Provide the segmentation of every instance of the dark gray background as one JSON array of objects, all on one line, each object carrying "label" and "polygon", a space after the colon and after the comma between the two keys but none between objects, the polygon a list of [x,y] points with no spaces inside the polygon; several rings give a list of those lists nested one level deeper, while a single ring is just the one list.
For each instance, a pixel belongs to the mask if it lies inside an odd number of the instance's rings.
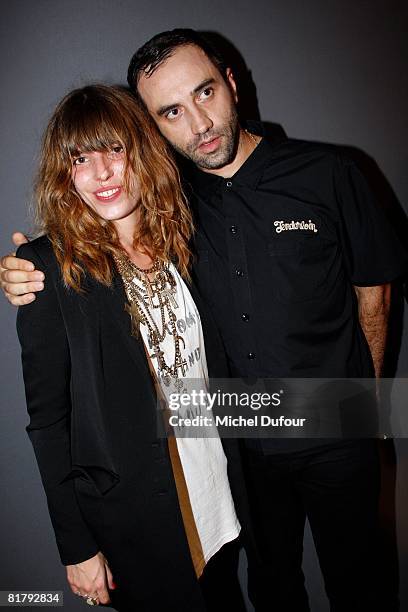
[{"label": "dark gray background", "polygon": [[[14,0],[2,3],[0,32],[2,161],[1,165],[2,209],[1,254],[10,250],[10,236],[13,230],[30,230],[27,211],[40,136],[50,113],[59,99],[70,89],[91,81],[124,82],[129,59],[138,46],[158,31],[181,26],[222,33],[242,54],[256,84],[262,119],[281,124],[289,136],[352,145],[361,149],[376,161],[403,207],[408,199],[407,147],[408,125],[407,3],[393,0],[313,0],[303,3],[293,0],[247,0],[208,1],[82,0]],[[1,300],[1,451],[0,463],[2,490],[0,513],[1,536],[0,589],[65,589],[67,610],[83,610],[83,602],[71,595],[65,585],[65,570],[59,563],[33,453],[24,429],[27,422],[17,340],[14,326],[15,310]],[[408,445],[406,439],[396,442],[397,471],[392,460],[392,448],[386,448],[387,484],[384,511],[385,524],[391,532],[395,521],[402,582],[406,580],[408,565]],[[328,608],[310,534],[307,530],[304,562],[313,612],[326,612]],[[396,372],[402,377],[408,373],[408,349],[405,335]],[[401,588],[402,610],[408,610],[408,587],[406,583]]]}]

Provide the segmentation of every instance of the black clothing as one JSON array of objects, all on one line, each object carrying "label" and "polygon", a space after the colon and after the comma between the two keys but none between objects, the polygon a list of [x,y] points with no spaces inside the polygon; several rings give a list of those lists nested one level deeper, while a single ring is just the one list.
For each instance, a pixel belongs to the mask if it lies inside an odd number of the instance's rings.
[{"label": "black clothing", "polygon": [[197,226],[195,245],[197,256],[195,272],[200,292],[211,307],[223,339],[233,375],[239,377],[370,377],[373,373],[372,361],[366,340],[358,322],[357,301],[352,285],[368,286],[388,283],[403,273],[405,262],[397,240],[356,165],[342,155],[336,147],[287,139],[275,145],[264,138],[233,177],[226,179],[190,167],[186,177]]},{"label": "black clothing", "polygon": [[[198,581],[205,607],[205,612],[226,612],[230,610],[234,612],[247,612],[238,578],[239,548],[239,539],[224,545],[210,560],[207,564],[202,575]],[[115,609],[121,612],[136,612],[134,604],[115,590],[110,592],[112,602],[109,606],[114,605]],[[157,610],[168,609],[166,605],[151,608],[151,612]],[[191,612],[196,612],[193,608]]]},{"label": "black clothing", "polygon": [[[369,347],[359,323],[357,300],[353,286],[371,286],[389,283],[404,273],[407,257],[358,168],[336,147],[292,140],[270,143],[264,137],[235,175],[226,179],[189,167],[184,178],[192,206],[197,230],[195,240],[196,260],[194,272],[200,292],[209,305],[224,341],[232,376],[247,378],[372,378],[374,371]],[[258,611],[303,612],[309,609],[301,568],[304,519],[309,517],[332,611],[373,610],[377,593],[375,573],[381,562],[375,554],[378,511],[379,470],[373,440],[347,441],[274,439],[247,440],[244,448],[250,499],[261,563],[249,561],[250,596]]]},{"label": "black clothing", "polygon": [[247,612],[238,578],[239,546],[239,541],[234,541],[224,545],[210,560],[206,566],[202,576],[200,577],[199,582],[203,595],[206,606],[207,612]]},{"label": "black clothing", "polygon": [[[64,286],[56,258],[47,236],[19,247],[17,255],[33,262],[37,269],[45,272],[47,279],[44,290],[38,293],[35,301],[18,310],[17,327],[21,345],[27,404],[30,420],[27,430],[35,451],[62,562],[66,565],[84,561],[102,550],[108,561],[118,588],[111,595],[119,610],[129,608],[147,612],[162,608],[174,612],[205,611],[204,602],[193,567],[178,500],[168,448],[167,440],[159,437],[157,399],[142,341],[132,336],[130,318],[125,309],[126,298],[121,278],[116,273],[112,287],[106,287],[86,275],[83,284],[84,293],[80,294]],[[190,288],[201,315],[210,376],[226,376],[228,372],[221,342],[194,289]],[[229,477],[235,484],[237,514],[245,528],[250,521],[240,513],[240,501],[245,497],[238,450],[229,441],[224,447],[228,460]]]},{"label": "black clothing", "polygon": [[379,493],[379,463],[377,443],[374,439],[354,442],[343,442],[287,454],[271,455],[248,453],[246,463],[247,480],[252,500],[252,518],[263,564],[249,566],[249,594],[258,612],[274,610],[278,612],[306,612],[310,610],[301,568],[303,551],[302,543],[306,516],[309,520],[332,612],[380,612],[398,610],[397,596],[393,602],[389,594],[382,600],[380,586],[381,560],[378,553],[379,534],[377,512]]}]

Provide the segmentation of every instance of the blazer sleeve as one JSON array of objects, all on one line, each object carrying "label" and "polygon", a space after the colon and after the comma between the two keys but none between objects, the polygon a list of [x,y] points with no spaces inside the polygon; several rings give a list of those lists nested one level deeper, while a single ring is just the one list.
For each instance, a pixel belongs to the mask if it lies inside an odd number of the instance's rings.
[{"label": "blazer sleeve", "polygon": [[73,479],[64,480],[71,470],[70,418],[71,412],[70,381],[70,354],[65,327],[51,271],[44,264],[35,247],[30,244],[24,244],[17,250],[17,256],[32,261],[37,269],[43,271],[46,275],[44,290],[36,294],[36,299],[31,303],[19,308],[17,316],[17,331],[21,347],[22,361],[27,407],[30,419],[26,430],[33,446],[47,499],[48,507],[62,563],[66,565],[78,563],[94,556],[99,549],[90,531],[81,514],[76,497]]}]

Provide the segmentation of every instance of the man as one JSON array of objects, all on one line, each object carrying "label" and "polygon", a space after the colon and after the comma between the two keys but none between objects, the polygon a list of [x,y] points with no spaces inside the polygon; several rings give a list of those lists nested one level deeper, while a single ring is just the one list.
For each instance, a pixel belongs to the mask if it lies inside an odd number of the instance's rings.
[{"label": "man", "polygon": [[[268,142],[259,123],[241,127],[236,112],[237,92],[233,74],[214,50],[192,30],[176,30],[155,36],[133,55],[128,74],[129,84],[152,115],[165,139],[189,162],[185,177],[197,223],[195,272],[201,292],[211,308],[222,335],[233,377],[369,377],[381,374],[390,301],[390,282],[403,273],[403,256],[391,231],[357,167],[335,148],[296,141]],[[306,515],[310,522],[332,611],[385,609],[376,590],[378,561],[375,555],[379,482],[378,458],[374,440],[352,441],[286,440],[282,439],[245,442],[245,456],[252,508],[262,564],[249,564],[249,592],[257,610],[302,611],[310,610],[301,569],[303,533]],[[23,304],[34,297],[38,273],[29,271],[29,263],[5,257],[2,285],[12,304]],[[395,601],[387,601],[387,610],[394,610]]]}]

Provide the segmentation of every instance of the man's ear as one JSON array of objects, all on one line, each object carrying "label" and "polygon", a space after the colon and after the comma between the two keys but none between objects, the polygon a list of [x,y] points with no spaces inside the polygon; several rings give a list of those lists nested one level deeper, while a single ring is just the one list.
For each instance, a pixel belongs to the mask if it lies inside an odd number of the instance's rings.
[{"label": "man's ear", "polygon": [[227,68],[226,71],[227,80],[231,89],[235,103],[237,103],[238,102],[237,87],[231,68]]}]

